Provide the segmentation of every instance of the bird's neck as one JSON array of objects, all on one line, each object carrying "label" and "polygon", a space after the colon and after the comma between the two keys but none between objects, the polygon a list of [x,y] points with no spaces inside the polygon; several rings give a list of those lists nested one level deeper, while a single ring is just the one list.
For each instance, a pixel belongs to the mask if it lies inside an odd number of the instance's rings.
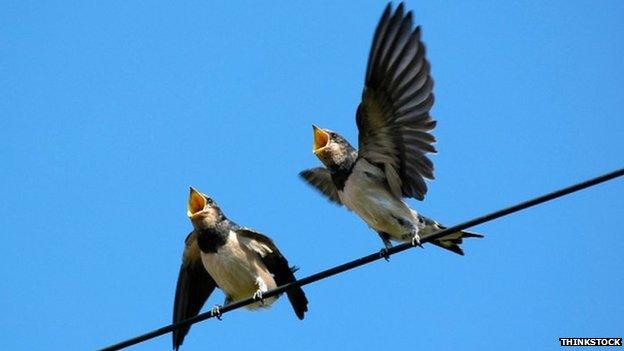
[{"label": "bird's neck", "polygon": [[329,168],[330,173],[334,184],[338,190],[343,190],[345,184],[355,165],[357,158],[357,152],[350,152],[346,158],[339,164]]},{"label": "bird's neck", "polygon": [[205,253],[216,253],[220,247],[226,244],[229,233],[229,229],[226,224],[224,220],[214,225],[205,226],[200,229],[195,229],[197,232],[197,239],[198,245],[201,251]]}]

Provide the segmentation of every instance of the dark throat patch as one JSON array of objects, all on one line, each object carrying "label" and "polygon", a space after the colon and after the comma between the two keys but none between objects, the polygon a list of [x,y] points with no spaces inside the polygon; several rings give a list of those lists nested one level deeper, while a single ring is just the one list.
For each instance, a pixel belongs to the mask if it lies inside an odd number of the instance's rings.
[{"label": "dark throat patch", "polygon": [[334,169],[330,169],[330,174],[333,182],[337,189],[337,190],[342,191],[349,176],[350,176],[355,165],[355,162],[346,162],[346,163]]},{"label": "dark throat patch", "polygon": [[217,227],[211,228],[198,230],[197,240],[200,250],[205,253],[216,253],[218,249],[226,243],[228,235],[228,230],[219,226],[215,226]]}]

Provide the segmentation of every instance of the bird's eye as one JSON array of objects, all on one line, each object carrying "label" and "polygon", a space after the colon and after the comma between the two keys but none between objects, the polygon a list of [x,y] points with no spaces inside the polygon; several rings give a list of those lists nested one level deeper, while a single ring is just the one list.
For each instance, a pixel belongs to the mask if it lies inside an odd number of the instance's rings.
[{"label": "bird's eye", "polygon": [[330,135],[332,139],[336,138],[337,136],[337,134],[333,132],[331,132]]},{"label": "bird's eye", "polygon": [[211,198],[207,198],[207,204],[212,205],[214,202]]}]

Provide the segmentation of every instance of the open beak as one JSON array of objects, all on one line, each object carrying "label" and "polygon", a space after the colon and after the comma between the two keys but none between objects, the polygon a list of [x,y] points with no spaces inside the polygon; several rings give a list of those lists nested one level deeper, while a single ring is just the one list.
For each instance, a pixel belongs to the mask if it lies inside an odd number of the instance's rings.
[{"label": "open beak", "polygon": [[190,187],[190,191],[188,203],[187,208],[187,216],[191,217],[196,213],[203,210],[206,205],[206,199],[202,194],[192,187]]},{"label": "open beak", "polygon": [[313,151],[315,154],[325,147],[329,143],[330,137],[330,135],[322,129],[318,127],[315,125],[313,125],[313,132],[314,136],[313,147]]}]

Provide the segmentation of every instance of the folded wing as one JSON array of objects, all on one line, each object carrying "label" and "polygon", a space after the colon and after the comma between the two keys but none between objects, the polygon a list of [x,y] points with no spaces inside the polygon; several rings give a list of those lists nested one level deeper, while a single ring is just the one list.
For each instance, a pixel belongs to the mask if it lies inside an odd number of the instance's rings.
[{"label": "folded wing", "polygon": [[[240,227],[236,231],[243,239],[243,243],[260,255],[262,261],[274,278],[277,285],[280,286],[292,282],[296,280],[294,273],[295,269],[290,267],[287,260],[281,253],[270,238],[260,233],[248,228]],[[308,301],[303,291],[300,287],[289,289],[286,293],[291,304],[298,318],[302,320],[307,309]]]}]

